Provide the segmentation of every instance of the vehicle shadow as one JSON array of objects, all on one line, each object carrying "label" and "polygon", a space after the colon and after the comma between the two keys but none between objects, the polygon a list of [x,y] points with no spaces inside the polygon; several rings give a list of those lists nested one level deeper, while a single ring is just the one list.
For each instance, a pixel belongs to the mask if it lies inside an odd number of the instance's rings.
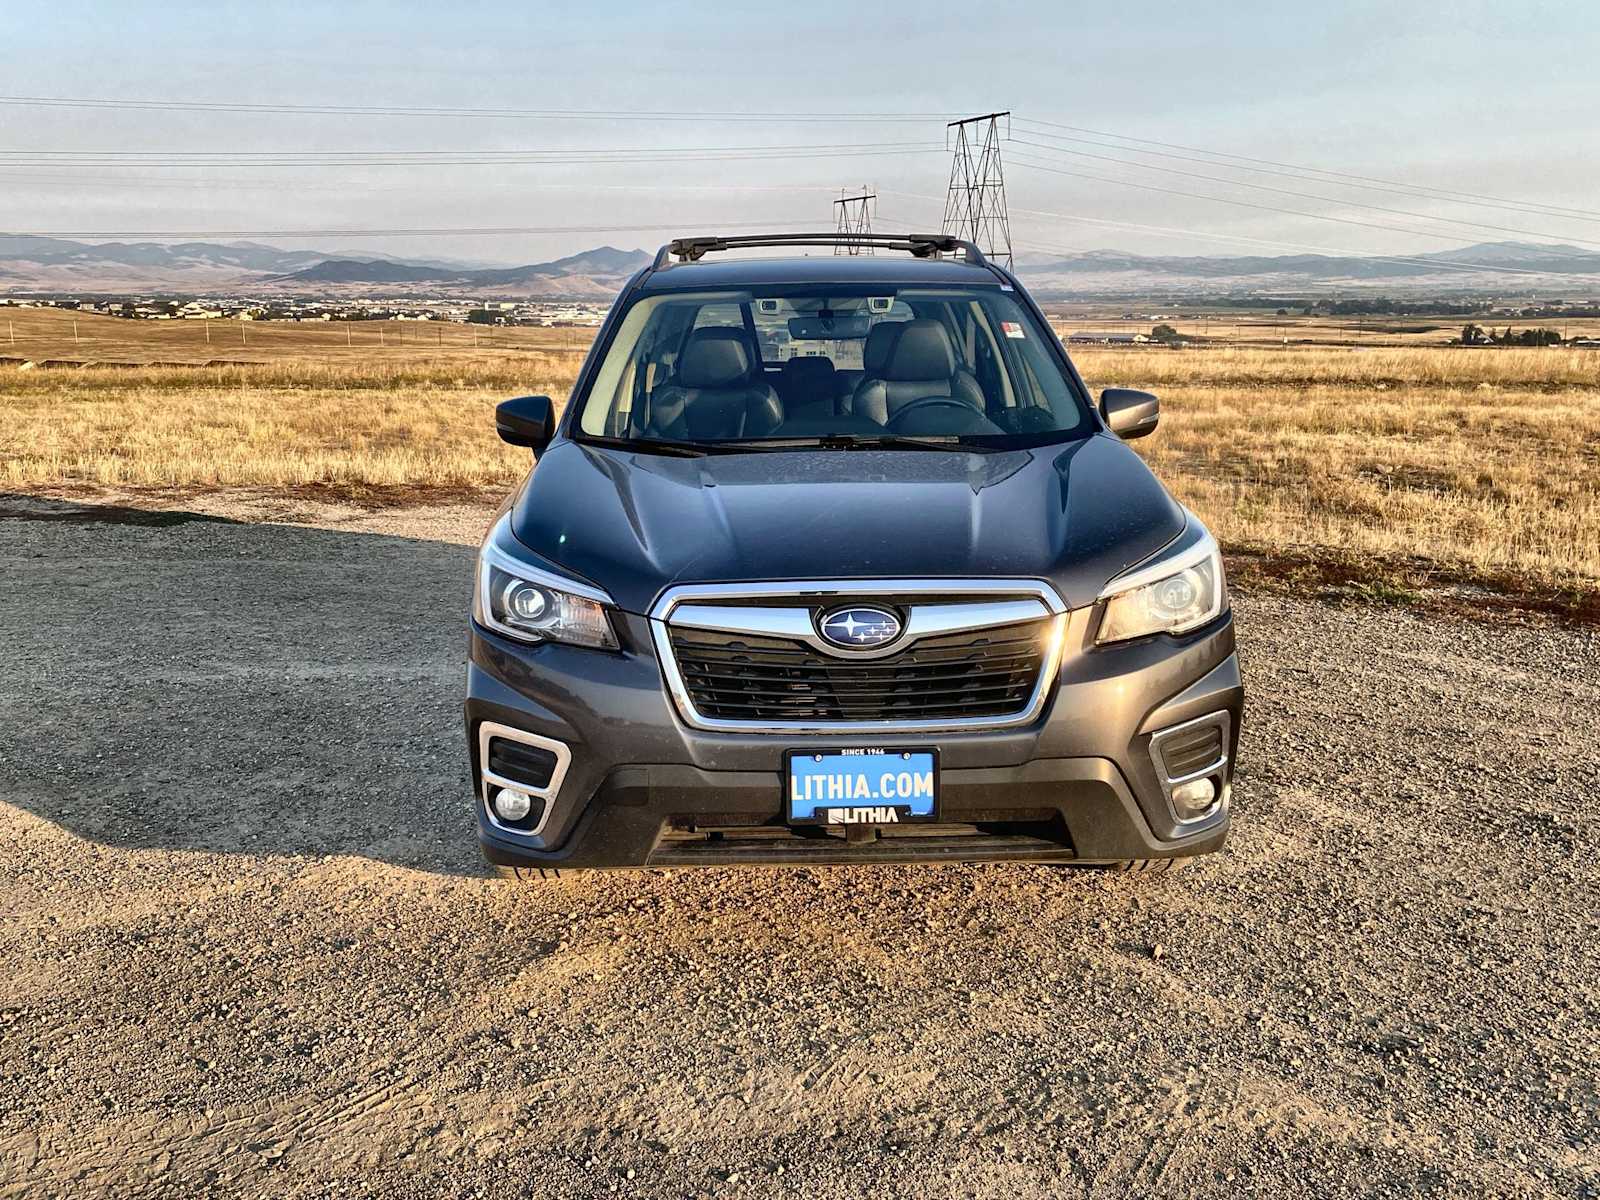
[{"label": "vehicle shadow", "polygon": [[57,501],[0,492],[0,800],[105,846],[256,855],[352,855],[449,874],[484,875],[474,836],[461,709],[472,550],[464,546],[411,538],[233,521],[201,514]]}]

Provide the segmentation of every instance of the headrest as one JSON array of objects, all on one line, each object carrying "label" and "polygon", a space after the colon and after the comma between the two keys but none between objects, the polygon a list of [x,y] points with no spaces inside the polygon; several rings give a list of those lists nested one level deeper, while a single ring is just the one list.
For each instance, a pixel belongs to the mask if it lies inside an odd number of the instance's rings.
[{"label": "headrest", "polygon": [[881,375],[887,363],[889,354],[905,323],[900,321],[878,323],[870,329],[863,348],[863,367],[866,374],[875,377]]},{"label": "headrest", "polygon": [[932,319],[916,319],[903,324],[890,350],[888,361],[880,376],[886,380],[899,382],[949,380],[955,374],[955,358],[948,334],[942,324]]},{"label": "headrest", "polygon": [[828,357],[810,355],[793,357],[785,361],[783,371],[785,377],[801,385],[825,387],[829,385],[835,376],[835,366]]},{"label": "headrest", "polygon": [[751,359],[744,330],[724,327],[710,327],[692,331],[676,367],[677,382],[685,388],[720,388],[734,386],[745,382],[751,371]]}]

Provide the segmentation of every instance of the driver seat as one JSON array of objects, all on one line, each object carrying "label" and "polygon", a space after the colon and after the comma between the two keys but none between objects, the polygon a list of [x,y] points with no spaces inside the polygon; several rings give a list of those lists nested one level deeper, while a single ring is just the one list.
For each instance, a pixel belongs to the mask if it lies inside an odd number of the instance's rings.
[{"label": "driver seat", "polygon": [[784,421],[784,410],[774,390],[758,376],[758,360],[751,353],[750,341],[741,330],[723,327],[705,327],[692,332],[669,381],[652,393],[645,433],[654,437],[696,440],[742,439],[769,435]]},{"label": "driver seat", "polygon": [[981,415],[985,407],[983,392],[970,372],[958,366],[948,332],[938,320],[923,318],[902,322],[874,327],[868,343],[877,338],[878,345],[869,345],[869,374],[856,387],[850,406],[853,412],[885,426],[905,406],[917,400],[933,397],[948,398],[967,403]]}]

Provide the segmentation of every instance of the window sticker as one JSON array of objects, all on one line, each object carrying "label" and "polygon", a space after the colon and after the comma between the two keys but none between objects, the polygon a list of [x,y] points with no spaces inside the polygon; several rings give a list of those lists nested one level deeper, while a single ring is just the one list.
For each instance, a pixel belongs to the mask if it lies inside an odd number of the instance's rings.
[{"label": "window sticker", "polygon": [[1025,333],[1022,325],[1018,322],[1006,321],[1002,321],[1001,326],[1005,337],[1012,339],[1025,339]]}]

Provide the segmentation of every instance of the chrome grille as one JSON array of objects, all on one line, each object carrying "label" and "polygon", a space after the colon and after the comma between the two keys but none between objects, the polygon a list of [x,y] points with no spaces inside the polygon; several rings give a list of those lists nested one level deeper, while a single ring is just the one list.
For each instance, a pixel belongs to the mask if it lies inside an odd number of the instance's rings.
[{"label": "chrome grille", "polygon": [[858,662],[825,655],[799,641],[695,629],[671,629],[671,644],[689,695],[699,713],[719,719],[763,721],[891,722],[955,717],[974,718],[1007,716],[1022,710],[1032,695],[1048,645],[1050,617],[1018,625],[922,639],[899,654]]},{"label": "chrome grille", "polygon": [[[698,728],[727,731],[843,733],[996,728],[1031,721],[1044,705],[1059,666],[1068,612],[1052,588],[1036,580],[852,580],[848,581],[685,585],[667,591],[651,610],[651,632],[668,688],[686,722]],[[839,645],[821,629],[828,615],[849,604],[893,612],[901,621],[902,635],[884,644],[860,647]]]}]

